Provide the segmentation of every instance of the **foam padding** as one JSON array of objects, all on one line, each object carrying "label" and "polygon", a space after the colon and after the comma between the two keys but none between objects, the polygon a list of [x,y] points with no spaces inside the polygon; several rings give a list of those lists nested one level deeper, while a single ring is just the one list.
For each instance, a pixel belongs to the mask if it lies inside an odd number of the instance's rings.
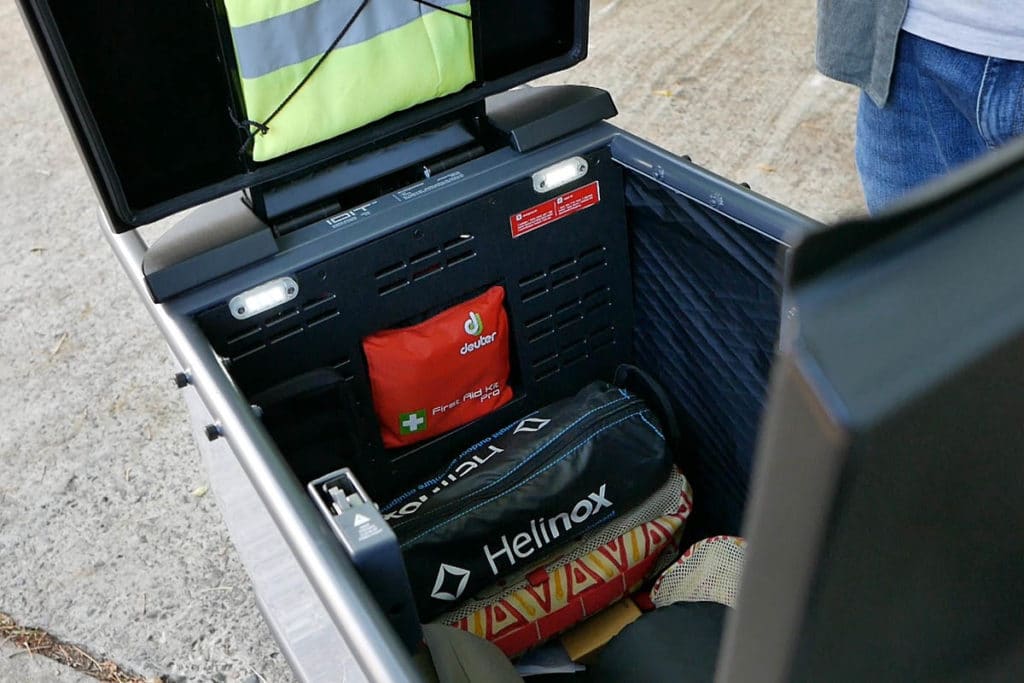
[{"label": "foam padding", "polygon": [[686,417],[695,442],[692,462],[681,463],[695,485],[695,533],[738,534],[745,504],[756,438],[779,326],[780,294],[779,243],[645,177],[628,174],[626,184],[627,217],[631,228],[631,257],[634,275],[635,347],[636,363],[659,378],[675,399],[680,414]]}]

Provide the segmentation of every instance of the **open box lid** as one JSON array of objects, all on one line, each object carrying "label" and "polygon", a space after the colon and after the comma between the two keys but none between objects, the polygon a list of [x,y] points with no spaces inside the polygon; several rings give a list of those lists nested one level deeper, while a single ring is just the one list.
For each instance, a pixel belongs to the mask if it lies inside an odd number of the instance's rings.
[{"label": "open box lid", "polygon": [[[575,64],[586,57],[589,0],[517,0],[513,2],[472,1],[472,30],[476,80],[459,92],[402,111],[329,140],[260,164],[241,149],[246,139],[234,65],[221,0],[113,3],[96,0],[17,0],[101,200],[117,231],[123,232],[241,189],[273,184],[390,143],[457,117],[487,97]],[[378,3],[414,2],[410,0],[369,0]]]},{"label": "open box lid", "polygon": [[741,594],[720,659],[719,681],[784,681],[1020,680],[1021,660],[1024,548],[1024,498],[1019,493],[1024,474],[1024,232],[1024,139],[1020,141],[931,186],[876,218],[852,221],[808,236],[791,254],[782,350],[775,364],[743,531],[750,541]]}]

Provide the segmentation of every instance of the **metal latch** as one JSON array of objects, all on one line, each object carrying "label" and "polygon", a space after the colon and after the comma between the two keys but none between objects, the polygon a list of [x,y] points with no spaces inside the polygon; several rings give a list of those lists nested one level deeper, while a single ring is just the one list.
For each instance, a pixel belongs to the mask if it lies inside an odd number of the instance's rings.
[{"label": "metal latch", "polygon": [[414,652],[422,640],[422,631],[411,587],[402,557],[397,537],[349,468],[344,468],[309,483],[308,490],[338,539],[344,547],[364,582],[410,651]]}]

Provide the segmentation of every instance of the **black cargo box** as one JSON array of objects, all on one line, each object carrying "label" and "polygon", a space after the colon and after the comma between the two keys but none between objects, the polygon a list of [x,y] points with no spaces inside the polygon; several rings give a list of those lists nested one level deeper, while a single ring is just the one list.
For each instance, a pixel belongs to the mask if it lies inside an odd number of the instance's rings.
[{"label": "black cargo box", "polygon": [[[347,466],[362,485],[356,493],[380,501],[502,425],[611,373],[620,362],[632,362],[664,382],[685,429],[688,447],[677,456],[697,495],[686,539],[745,531],[751,542],[745,585],[717,666],[721,681],[910,680],[919,672],[1018,671],[1002,653],[1019,639],[1019,616],[1020,497],[1009,496],[1003,483],[1019,481],[1021,354],[1024,314],[1009,292],[1024,285],[1000,244],[1019,257],[1019,238],[1007,232],[1024,196],[1021,147],[906,211],[828,231],[802,216],[604,122],[616,112],[607,93],[590,87],[512,88],[586,57],[587,0],[473,1],[476,81],[461,91],[273,161],[255,164],[243,153],[238,96],[218,2],[19,1],[105,210],[105,233],[178,362],[201,449],[220,447],[238,466],[219,485],[233,490],[222,508],[230,529],[266,518],[267,544],[236,543],[259,593],[284,581],[295,598],[264,606],[268,622],[300,680],[316,680],[326,657],[352,675],[383,681],[419,680],[406,648],[417,641],[419,623],[402,586],[380,584],[396,567],[357,568],[306,490],[308,482]],[[374,331],[412,322],[496,283],[507,290],[515,400],[484,418],[412,448],[385,450],[378,434],[361,340]],[[238,316],[232,298],[287,277],[292,297],[255,315]],[[150,246],[133,229],[193,206],[199,208]],[[522,214],[581,196],[580,209],[524,230]],[[536,181],[539,173],[569,161],[583,173],[552,189]],[[958,651],[955,626],[974,605],[984,605]],[[946,495],[953,513],[935,526],[933,489]],[[956,552],[955,572],[928,572]],[[990,410],[970,398],[986,392],[999,404]],[[968,226],[976,227],[988,242],[972,243]],[[876,551],[877,530],[891,547]]]}]

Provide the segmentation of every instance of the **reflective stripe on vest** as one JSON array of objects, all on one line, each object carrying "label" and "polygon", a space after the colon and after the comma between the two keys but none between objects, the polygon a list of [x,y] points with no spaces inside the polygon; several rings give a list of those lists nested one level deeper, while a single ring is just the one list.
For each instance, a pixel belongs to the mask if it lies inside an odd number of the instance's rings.
[{"label": "reflective stripe on vest", "polygon": [[[303,7],[245,25],[230,27],[240,73],[243,78],[257,78],[277,70],[323,54],[337,37],[341,29],[358,9],[361,0],[320,0]],[[369,3],[335,49],[339,49],[363,42],[387,31],[399,28],[419,19],[425,14],[439,11],[412,0],[376,0]],[[432,0],[433,4],[444,7],[464,4],[466,0]],[[293,36],[302,36],[302,40],[295,41]]]},{"label": "reflective stripe on vest", "polygon": [[[457,16],[411,0],[370,0],[341,41],[269,123],[267,132],[255,135],[252,154],[254,161],[264,161],[331,138],[412,106],[456,92],[475,80],[469,0],[430,0],[463,16]],[[224,0],[239,70],[239,77],[245,109],[245,118],[262,123],[280,106],[311,71],[363,2],[359,0]]]}]

